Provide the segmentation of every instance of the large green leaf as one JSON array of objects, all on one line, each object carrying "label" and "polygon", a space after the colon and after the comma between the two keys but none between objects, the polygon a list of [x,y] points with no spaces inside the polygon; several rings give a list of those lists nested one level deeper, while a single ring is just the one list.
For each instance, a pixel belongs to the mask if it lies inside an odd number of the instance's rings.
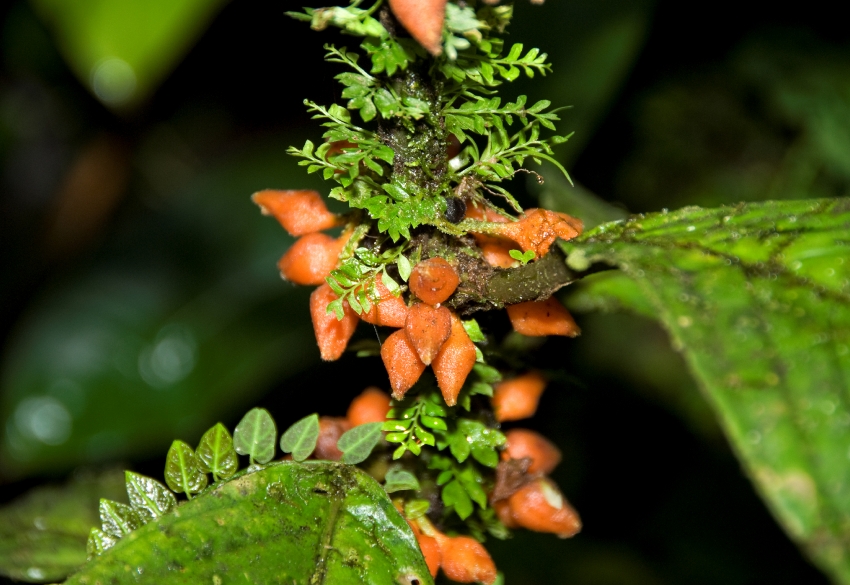
[{"label": "large green leaf", "polygon": [[586,301],[595,296],[647,313],[647,303],[670,333],[675,347],[681,350],[718,414],[730,440],[760,492],[790,535],[808,550],[813,560],[840,582],[850,582],[850,391],[850,199],[758,203],[712,209],[686,208],[676,212],[649,214],[599,226],[579,239],[563,245],[573,268],[582,269],[599,262],[618,267],[636,284],[643,298],[637,301],[635,286],[618,288],[610,278],[590,278],[582,293]]},{"label": "large green leaf", "polygon": [[176,65],[225,0],[98,0],[31,0],[38,11],[52,28],[64,57],[80,80],[105,104],[115,107],[125,107],[139,103],[147,97]]},{"label": "large green leaf", "polygon": [[433,583],[411,530],[375,480],[353,466],[324,462],[295,463],[281,462],[252,473],[242,474],[216,486],[174,510],[140,528],[85,565],[80,572],[70,578],[67,584],[137,583],[142,575],[145,582],[167,585],[171,583],[222,583],[238,578],[239,582],[264,584],[405,585]]},{"label": "large green leaf", "polygon": [[54,581],[63,578],[84,563],[86,559],[86,541],[92,526],[99,524],[98,507],[100,498],[106,497],[126,501],[123,472],[118,471],[99,474],[81,473],[65,487],[40,487],[0,509],[0,575],[23,581],[34,582]]}]

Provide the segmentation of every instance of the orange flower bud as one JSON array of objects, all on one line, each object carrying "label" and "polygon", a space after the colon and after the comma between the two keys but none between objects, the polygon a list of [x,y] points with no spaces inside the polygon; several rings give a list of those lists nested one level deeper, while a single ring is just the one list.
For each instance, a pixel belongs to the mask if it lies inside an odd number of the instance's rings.
[{"label": "orange flower bud", "polygon": [[527,429],[516,428],[506,432],[506,447],[502,454],[502,460],[530,458],[531,462],[527,473],[539,473],[548,474],[556,467],[561,460],[561,451],[547,439],[538,433]]},{"label": "orange flower bud", "polygon": [[522,487],[508,499],[512,517],[519,526],[538,532],[554,533],[561,538],[565,538],[573,536],[579,532],[582,526],[581,521],[577,513],[563,496],[557,486],[549,478],[540,478]]},{"label": "orange flower bud", "polygon": [[409,520],[407,521],[413,533],[416,538],[430,573],[432,577],[435,577],[440,566],[441,554],[438,542],[436,538],[424,534],[416,523]]},{"label": "orange flower bud", "polygon": [[506,306],[508,314],[515,331],[527,336],[542,336],[557,335],[575,337],[580,334],[580,329],[577,325],[568,311],[554,296],[542,301],[532,301]]},{"label": "orange flower bud", "polygon": [[454,293],[460,281],[456,270],[443,258],[435,257],[420,262],[413,268],[408,282],[410,290],[421,300],[428,304],[434,305],[444,302]]},{"label": "orange flower bud", "polygon": [[483,243],[479,242],[479,246],[486,262],[491,266],[501,268],[512,268],[517,266],[519,262],[510,256],[510,250],[515,248],[508,243],[500,241],[494,238],[489,239],[493,241],[488,241]]},{"label": "orange flower bud", "polygon": [[446,0],[390,0],[389,4],[394,14],[398,20],[416,41],[435,57],[442,53],[442,35]]},{"label": "orange flower bud", "polygon": [[389,336],[384,342],[381,348],[381,356],[388,373],[395,400],[401,400],[406,392],[416,383],[426,367],[417,354],[403,330],[398,330]]},{"label": "orange flower bud", "polygon": [[444,399],[448,406],[454,406],[457,402],[457,398],[462,387],[476,360],[476,353],[475,346],[467,334],[458,316],[452,312],[451,334],[444,344],[431,364]]},{"label": "orange flower bud", "polygon": [[497,579],[497,569],[492,559],[482,544],[470,537],[466,536],[448,537],[438,533],[437,539],[440,546],[441,556],[441,568],[448,579],[461,583],[484,583],[488,585],[492,584]]},{"label": "orange flower bud", "polygon": [[375,280],[375,286],[374,290],[380,302],[372,304],[369,311],[364,311],[360,318],[369,324],[398,328],[404,327],[408,312],[408,308],[403,299],[392,294],[379,278]]},{"label": "orange flower bud", "polygon": [[383,422],[390,408],[390,397],[379,389],[374,387],[370,387],[365,390],[351,402],[347,412],[347,419],[351,426],[357,426],[372,422]]},{"label": "orange flower bud", "polygon": [[467,205],[465,216],[465,218],[498,223],[507,223],[509,219],[490,208],[484,205],[479,206],[473,202]]},{"label": "orange flower bud", "polygon": [[352,426],[346,418],[321,416],[319,419],[319,435],[316,447],[313,454],[316,459],[334,461],[340,460],[343,454],[337,447],[337,443],[342,434],[349,430]]},{"label": "orange flower bud", "polygon": [[347,302],[343,303],[344,316],[341,321],[337,319],[334,313],[327,313],[327,305],[339,298],[326,283],[317,288],[310,296],[310,310],[315,334],[322,359],[326,361],[333,361],[340,358],[355,330],[359,319],[355,312],[351,309]]},{"label": "orange flower bud", "polygon": [[318,192],[310,190],[269,190],[258,191],[252,195],[252,199],[261,209],[264,215],[273,215],[292,236],[300,236],[332,228],[341,224],[342,219],[329,211]]},{"label": "orange flower bud", "polygon": [[339,255],[348,239],[348,235],[336,239],[321,233],[312,233],[299,238],[280,260],[278,266],[284,278],[296,284],[307,285],[319,285],[324,283],[326,278],[337,265]]},{"label": "orange flower bud", "polygon": [[500,229],[500,233],[518,243],[523,251],[533,250],[538,258],[546,255],[552,243],[558,238],[568,240],[580,235],[581,229],[576,229],[576,220],[566,221],[565,215],[542,209],[528,209],[517,221],[504,224]]},{"label": "orange flower bud", "polygon": [[497,421],[502,422],[527,418],[533,416],[536,411],[540,396],[546,386],[546,381],[538,372],[531,372],[522,376],[501,382],[495,385],[492,403]]},{"label": "orange flower bud", "polygon": [[514,519],[510,507],[508,500],[499,500],[491,504],[495,512],[498,519],[508,528],[518,528],[519,526]]},{"label": "orange flower bud", "polygon": [[429,366],[452,332],[452,314],[447,307],[436,307],[423,303],[418,303],[409,308],[404,330],[408,339],[424,364]]}]

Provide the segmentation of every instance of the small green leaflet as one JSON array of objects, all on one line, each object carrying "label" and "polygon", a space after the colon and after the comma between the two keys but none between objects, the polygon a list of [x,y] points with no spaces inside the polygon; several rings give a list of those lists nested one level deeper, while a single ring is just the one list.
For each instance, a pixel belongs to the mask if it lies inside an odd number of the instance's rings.
[{"label": "small green leaflet", "polygon": [[537,256],[533,250],[529,250],[524,253],[519,250],[513,249],[509,251],[509,255],[514,259],[519,261],[524,265],[532,260]]},{"label": "small green leaflet", "polygon": [[303,461],[312,454],[316,447],[319,435],[319,416],[315,413],[301,419],[288,428],[281,438],[280,445],[281,449],[286,453],[291,453],[294,460],[299,462]]},{"label": "small green leaflet", "polygon": [[338,441],[337,446],[343,453],[342,462],[349,464],[357,464],[367,459],[376,445],[381,440],[383,422],[374,422],[360,425],[353,428],[343,434]]},{"label": "small green leaflet", "polygon": [[208,476],[200,470],[197,458],[192,448],[183,441],[174,440],[167,455],[164,475],[168,487],[176,493],[186,493],[187,497],[191,498],[193,493],[201,491],[208,483]]},{"label": "small green leaflet", "polygon": [[252,464],[257,463],[264,464],[268,462],[274,457],[277,432],[275,423],[268,411],[262,408],[254,408],[245,415],[235,428],[233,439],[235,450],[242,455],[249,455]]},{"label": "small green leaflet", "polygon": [[412,271],[411,264],[407,257],[402,254],[397,257],[397,265],[400,276],[404,282],[407,282]]},{"label": "small green leaflet", "polygon": [[233,441],[229,432],[222,423],[218,423],[204,434],[198,446],[196,453],[199,470],[204,473],[212,473],[215,480],[230,478],[236,471],[238,467],[238,458],[233,446]]},{"label": "small green leaflet", "polygon": [[117,539],[128,534],[145,523],[137,511],[132,507],[125,504],[101,498],[99,506],[99,513],[102,524],[102,532],[113,538]]},{"label": "small green leaflet", "polygon": [[473,343],[480,343],[486,341],[486,338],[482,331],[478,322],[474,319],[471,319],[462,321],[465,331]]},{"label": "small green leaflet", "polygon": [[466,491],[458,480],[454,479],[445,485],[442,490],[441,495],[444,504],[448,507],[453,507],[458,516],[463,520],[469,517],[473,511],[473,503]]},{"label": "small green leaflet", "polygon": [[407,490],[419,491],[420,485],[415,475],[409,471],[399,468],[391,468],[387,473],[385,477],[385,483],[384,488],[387,493],[392,493]]}]

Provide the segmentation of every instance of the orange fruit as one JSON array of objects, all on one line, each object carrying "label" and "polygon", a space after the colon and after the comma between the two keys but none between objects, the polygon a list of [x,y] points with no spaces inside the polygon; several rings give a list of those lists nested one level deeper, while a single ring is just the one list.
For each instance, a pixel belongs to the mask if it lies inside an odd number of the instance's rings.
[{"label": "orange fruit", "polygon": [[408,308],[403,299],[392,294],[379,278],[374,281],[374,291],[380,301],[372,304],[369,311],[364,311],[361,315],[361,319],[366,322],[371,324],[396,328],[404,327],[408,312]]},{"label": "orange fruit", "polygon": [[556,467],[561,460],[561,452],[553,443],[538,433],[527,429],[516,428],[510,430],[505,433],[507,441],[502,456],[502,460],[530,458],[531,463],[527,472],[533,474],[538,473],[548,474]]},{"label": "orange fruit", "polygon": [[452,332],[452,313],[444,306],[436,307],[423,303],[418,303],[409,308],[404,331],[411,344],[424,364],[429,366]]},{"label": "orange fruit", "polygon": [[410,289],[417,298],[430,305],[436,305],[445,301],[454,293],[460,281],[456,270],[443,258],[436,257],[419,262],[412,270],[408,284]]},{"label": "orange fruit", "polygon": [[337,447],[337,443],[342,434],[349,430],[352,426],[346,418],[321,416],[319,419],[319,435],[316,447],[313,454],[316,459],[334,461],[340,460],[343,454]]},{"label": "orange fruit", "polygon": [[325,234],[319,233],[310,233],[298,239],[279,261],[278,266],[283,277],[287,280],[296,284],[305,285],[320,285],[324,283],[326,278],[337,265],[339,255],[346,243],[348,236],[335,239]]},{"label": "orange fruit", "polygon": [[580,334],[580,329],[577,325],[568,311],[555,297],[551,297],[542,301],[532,301],[506,306],[508,314],[515,331],[526,336],[544,336],[557,335],[575,337]]},{"label": "orange fruit", "polygon": [[403,330],[398,330],[389,336],[384,342],[381,348],[381,356],[388,373],[393,393],[393,398],[400,401],[406,392],[416,383],[426,367],[417,354]]},{"label": "orange fruit", "polygon": [[553,481],[547,478],[540,478],[523,486],[508,499],[512,517],[519,526],[538,532],[554,533],[561,538],[565,538],[573,536],[580,531],[582,526],[580,518],[574,508],[569,504]]},{"label": "orange fruit", "polygon": [[537,372],[530,373],[508,380],[503,381],[495,385],[492,403],[497,421],[501,422],[524,419],[533,416],[536,411],[540,397],[546,386],[546,380]]},{"label": "orange fruit", "polygon": [[310,296],[310,310],[315,334],[322,359],[326,361],[333,361],[342,356],[349,340],[355,331],[358,320],[358,316],[350,307],[347,302],[343,303],[344,316],[342,320],[337,320],[335,313],[327,313],[327,305],[338,298],[338,297],[326,283],[317,288]]},{"label": "orange fruit", "polygon": [[490,585],[497,579],[497,569],[492,559],[482,544],[470,537],[466,536],[449,537],[438,533],[437,540],[439,544],[441,553],[441,568],[448,579],[461,583],[482,583]]},{"label": "orange fruit", "polygon": [[476,360],[476,353],[475,346],[467,334],[458,316],[452,312],[451,334],[433,360],[431,365],[434,372],[440,389],[445,401],[448,406],[454,406],[457,402],[457,398],[462,387]]},{"label": "orange fruit", "polygon": [[268,189],[253,194],[252,199],[260,208],[264,215],[272,215],[292,236],[299,236],[324,230],[340,225],[343,220],[328,210],[319,193],[311,190],[274,190]]},{"label": "orange fruit", "polygon": [[398,20],[416,41],[435,57],[442,53],[442,35],[445,12],[446,0],[389,0],[390,7]]},{"label": "orange fruit", "polygon": [[385,393],[379,389],[374,387],[369,387],[353,400],[348,409],[346,417],[351,426],[357,426],[372,422],[383,422],[390,408],[390,397]]},{"label": "orange fruit", "polygon": [[572,239],[581,233],[581,229],[577,229],[576,219],[572,218],[570,222],[563,216],[567,215],[536,208],[527,210],[517,221],[506,223],[500,227],[500,233],[519,244],[523,251],[533,250],[538,258],[545,256],[553,242],[558,238],[566,240]]}]

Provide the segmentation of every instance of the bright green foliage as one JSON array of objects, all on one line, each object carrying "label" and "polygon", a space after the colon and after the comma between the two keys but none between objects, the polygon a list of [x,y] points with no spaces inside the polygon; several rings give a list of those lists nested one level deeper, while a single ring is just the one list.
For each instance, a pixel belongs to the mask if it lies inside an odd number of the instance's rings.
[{"label": "bright green foliage", "polygon": [[138,511],[144,522],[158,518],[172,510],[176,505],[176,498],[167,488],[157,481],[133,472],[127,471],[125,474],[127,494],[131,505]]},{"label": "bright green foliage", "polygon": [[328,312],[336,312],[337,318],[341,319],[343,314],[343,303],[347,302],[357,314],[369,311],[377,295],[374,289],[378,278],[394,294],[400,294],[402,289],[386,271],[387,267],[395,263],[407,263],[409,276],[409,261],[401,253],[406,247],[402,245],[383,250],[380,254],[364,247],[357,247],[351,256],[343,260],[340,266],[332,271],[326,282],[339,298],[328,305]]},{"label": "bright green foliage", "polygon": [[285,431],[281,438],[280,445],[282,451],[286,453],[291,453],[294,460],[299,462],[304,460],[312,454],[316,447],[319,435],[319,419],[317,414],[312,414],[298,421]]},{"label": "bright green foliage", "polygon": [[208,480],[206,473],[201,470],[197,456],[190,446],[176,439],[172,444],[167,455],[164,477],[169,488],[176,493],[186,493],[187,497],[191,498],[193,493],[197,493],[207,486]]},{"label": "bright green foliage", "polygon": [[218,423],[203,435],[196,451],[197,461],[199,470],[204,473],[212,473],[214,481],[231,477],[236,471],[238,467],[238,459],[230,433],[222,423]]},{"label": "bright green foliage", "polygon": [[651,310],[670,332],[675,347],[681,350],[717,412],[729,438],[756,485],[781,523],[821,567],[843,583],[850,583],[850,556],[845,545],[850,535],[850,468],[847,449],[850,444],[850,406],[846,393],[850,376],[850,199],[833,199],[758,203],[713,209],[688,208],[672,213],[657,213],[599,226],[575,241],[561,245],[570,254],[568,263],[577,267],[601,262],[619,267],[635,284],[618,288],[619,279],[590,277],[582,294],[588,303],[596,295],[599,304],[630,306],[644,314]]},{"label": "bright green foliage", "polygon": [[142,567],[145,582],[167,585],[173,583],[223,583],[237,574],[245,583],[287,583],[395,585],[401,583],[433,584],[412,532],[376,481],[353,466],[323,462],[296,463],[282,462],[224,481],[172,513],[145,525],[90,562],[68,580],[69,585],[101,583],[136,583],[141,576],[125,567]]},{"label": "bright green foliage", "polygon": [[117,539],[123,537],[139,527],[144,523],[138,512],[132,507],[128,505],[106,499],[101,499],[99,507],[99,513],[102,524],[102,532],[111,537]]},{"label": "bright green foliage", "polygon": [[409,471],[398,467],[393,467],[386,474],[384,488],[387,493],[391,493],[399,491],[409,490],[420,491],[420,485],[418,480],[414,474]]},{"label": "bright green foliage", "polygon": [[66,486],[58,487],[40,487],[0,509],[0,576],[8,577],[18,581],[35,582],[56,581],[63,579],[86,561],[86,542],[93,524],[97,523],[99,499],[104,496],[117,499],[124,497],[123,473],[112,471],[98,476],[81,474]]},{"label": "bright green foliage", "polygon": [[235,451],[240,454],[249,456],[252,466],[255,462],[263,464],[268,462],[274,457],[277,437],[277,429],[274,421],[266,409],[259,408],[253,408],[245,415],[235,428],[233,438]]},{"label": "bright green foliage", "polygon": [[382,438],[382,422],[373,422],[357,426],[345,432],[339,439],[336,447],[343,452],[342,462],[349,464],[357,464],[366,460]]}]

